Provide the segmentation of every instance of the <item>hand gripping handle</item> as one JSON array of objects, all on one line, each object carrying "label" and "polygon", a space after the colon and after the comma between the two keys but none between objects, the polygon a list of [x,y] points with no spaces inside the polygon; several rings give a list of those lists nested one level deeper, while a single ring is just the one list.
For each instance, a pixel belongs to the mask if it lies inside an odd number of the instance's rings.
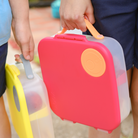
[{"label": "hand gripping handle", "polygon": [[22,54],[21,53],[20,57],[23,63],[26,75],[28,79],[33,79],[34,77],[30,63],[30,61],[26,60]]},{"label": "hand gripping handle", "polygon": [[[93,36],[94,38],[99,39],[103,39],[105,37],[103,35],[99,34],[99,33],[94,27],[88,20],[84,19],[84,20],[86,24],[87,29],[88,29]],[[67,31],[64,27],[60,33],[57,34],[63,34]]]}]

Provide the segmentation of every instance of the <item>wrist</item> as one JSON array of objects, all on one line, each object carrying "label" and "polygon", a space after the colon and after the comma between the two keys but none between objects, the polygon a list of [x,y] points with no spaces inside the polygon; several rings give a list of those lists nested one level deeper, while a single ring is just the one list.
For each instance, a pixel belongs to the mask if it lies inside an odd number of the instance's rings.
[{"label": "wrist", "polygon": [[23,26],[26,25],[30,25],[29,18],[23,18],[25,19],[21,18],[23,19],[17,18],[13,18],[12,22],[13,26],[14,24],[23,25]]},{"label": "wrist", "polygon": [[30,24],[29,20],[25,20],[13,19],[12,24],[12,29],[25,31],[26,29],[29,30],[30,30]]},{"label": "wrist", "polygon": [[13,21],[18,22],[23,22],[24,23],[29,22],[29,16],[27,17],[14,17],[13,15]]}]

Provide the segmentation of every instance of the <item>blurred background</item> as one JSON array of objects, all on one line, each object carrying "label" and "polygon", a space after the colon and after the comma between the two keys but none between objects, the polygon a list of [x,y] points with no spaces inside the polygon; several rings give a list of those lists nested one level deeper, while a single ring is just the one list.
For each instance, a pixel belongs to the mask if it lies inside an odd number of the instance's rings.
[{"label": "blurred background", "polygon": [[46,6],[50,6],[51,4],[54,0],[29,0],[29,6],[32,7],[38,7],[42,6],[42,7]]},{"label": "blurred background", "polygon": [[[29,0],[29,4],[30,10],[29,9],[30,19],[30,23],[35,44],[35,54],[34,59],[31,64],[34,72],[38,73],[42,78],[41,70],[39,62],[37,47],[38,49],[38,43],[39,43],[41,39],[55,35],[57,32],[61,30],[60,18],[59,14],[60,0]],[[53,124],[55,133],[55,138],[88,138],[88,127],[80,124],[74,124],[70,122],[64,121],[63,121],[51,111],[52,113]],[[122,122],[121,127],[121,133],[120,138],[132,138],[133,126],[133,122],[132,115],[130,112],[130,115]],[[11,33],[11,37],[9,40],[9,44],[7,62],[9,64],[14,63],[14,56],[15,54],[19,54],[21,53],[19,48],[14,39],[12,32]],[[13,127],[10,117],[7,101],[5,94],[4,93],[4,98],[5,102],[6,110],[8,114],[12,128],[12,138],[18,138],[18,136]],[[68,31],[68,33],[72,33],[81,34],[81,30],[75,30],[71,31]]]}]

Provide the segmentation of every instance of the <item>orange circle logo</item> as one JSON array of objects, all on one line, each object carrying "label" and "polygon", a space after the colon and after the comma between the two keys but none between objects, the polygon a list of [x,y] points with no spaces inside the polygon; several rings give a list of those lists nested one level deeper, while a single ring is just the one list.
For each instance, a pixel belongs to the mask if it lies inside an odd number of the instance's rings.
[{"label": "orange circle logo", "polygon": [[84,50],[81,56],[81,63],[85,71],[90,75],[94,77],[99,77],[103,75],[106,69],[106,66],[105,61],[103,57],[97,50],[91,48],[87,48],[89,49]]}]

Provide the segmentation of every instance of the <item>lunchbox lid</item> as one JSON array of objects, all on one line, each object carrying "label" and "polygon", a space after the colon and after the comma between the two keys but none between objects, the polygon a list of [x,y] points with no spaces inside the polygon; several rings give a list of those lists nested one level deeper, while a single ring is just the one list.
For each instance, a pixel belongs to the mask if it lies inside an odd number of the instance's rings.
[{"label": "lunchbox lid", "polygon": [[9,65],[7,64],[5,68],[6,70],[6,79],[7,91],[6,93],[8,102],[10,106],[9,107],[11,118],[15,129],[19,136],[22,136],[28,138],[33,138],[33,136],[30,121],[28,112],[26,102],[24,93],[21,82],[20,81],[18,78],[18,75],[21,73],[15,65]]},{"label": "lunchbox lid", "polygon": [[100,129],[108,131],[109,133],[119,125],[121,121],[120,116],[120,112],[118,92],[113,60],[112,56],[108,48],[102,44],[98,42],[88,41],[85,36],[80,35],[66,34],[61,34],[54,37],[47,37],[40,41],[38,48],[38,50],[43,79],[47,87],[49,96],[50,104],[52,111],[62,119],[80,123]]},{"label": "lunchbox lid", "polygon": [[[22,58],[23,63],[10,64],[12,65],[6,64],[5,71],[6,69],[6,79],[7,93],[6,91],[7,98],[9,105],[10,113],[13,125],[19,137],[32,138],[33,138],[33,134],[32,129],[30,122],[31,121],[37,120],[46,116],[49,114],[48,107],[43,108],[37,111],[33,110],[34,112],[30,114],[29,112],[29,108],[27,102],[32,95],[29,94],[32,94],[28,90],[28,96],[25,92],[25,88],[21,81],[21,77],[23,77],[24,81],[27,83],[28,87],[32,86],[33,79],[35,81],[35,85],[37,84],[37,80],[40,80],[36,74],[33,74],[29,61],[24,61],[23,55],[21,55],[21,60]],[[25,74],[24,68],[26,69],[26,73]],[[29,103],[30,105],[31,100],[31,98]],[[41,87],[40,85],[39,89]],[[28,98],[26,97],[27,95],[28,97]],[[23,64],[24,63],[24,67]],[[38,84],[40,84],[39,82]],[[37,94],[36,96],[38,96]],[[20,78],[19,77],[20,75]]]}]

